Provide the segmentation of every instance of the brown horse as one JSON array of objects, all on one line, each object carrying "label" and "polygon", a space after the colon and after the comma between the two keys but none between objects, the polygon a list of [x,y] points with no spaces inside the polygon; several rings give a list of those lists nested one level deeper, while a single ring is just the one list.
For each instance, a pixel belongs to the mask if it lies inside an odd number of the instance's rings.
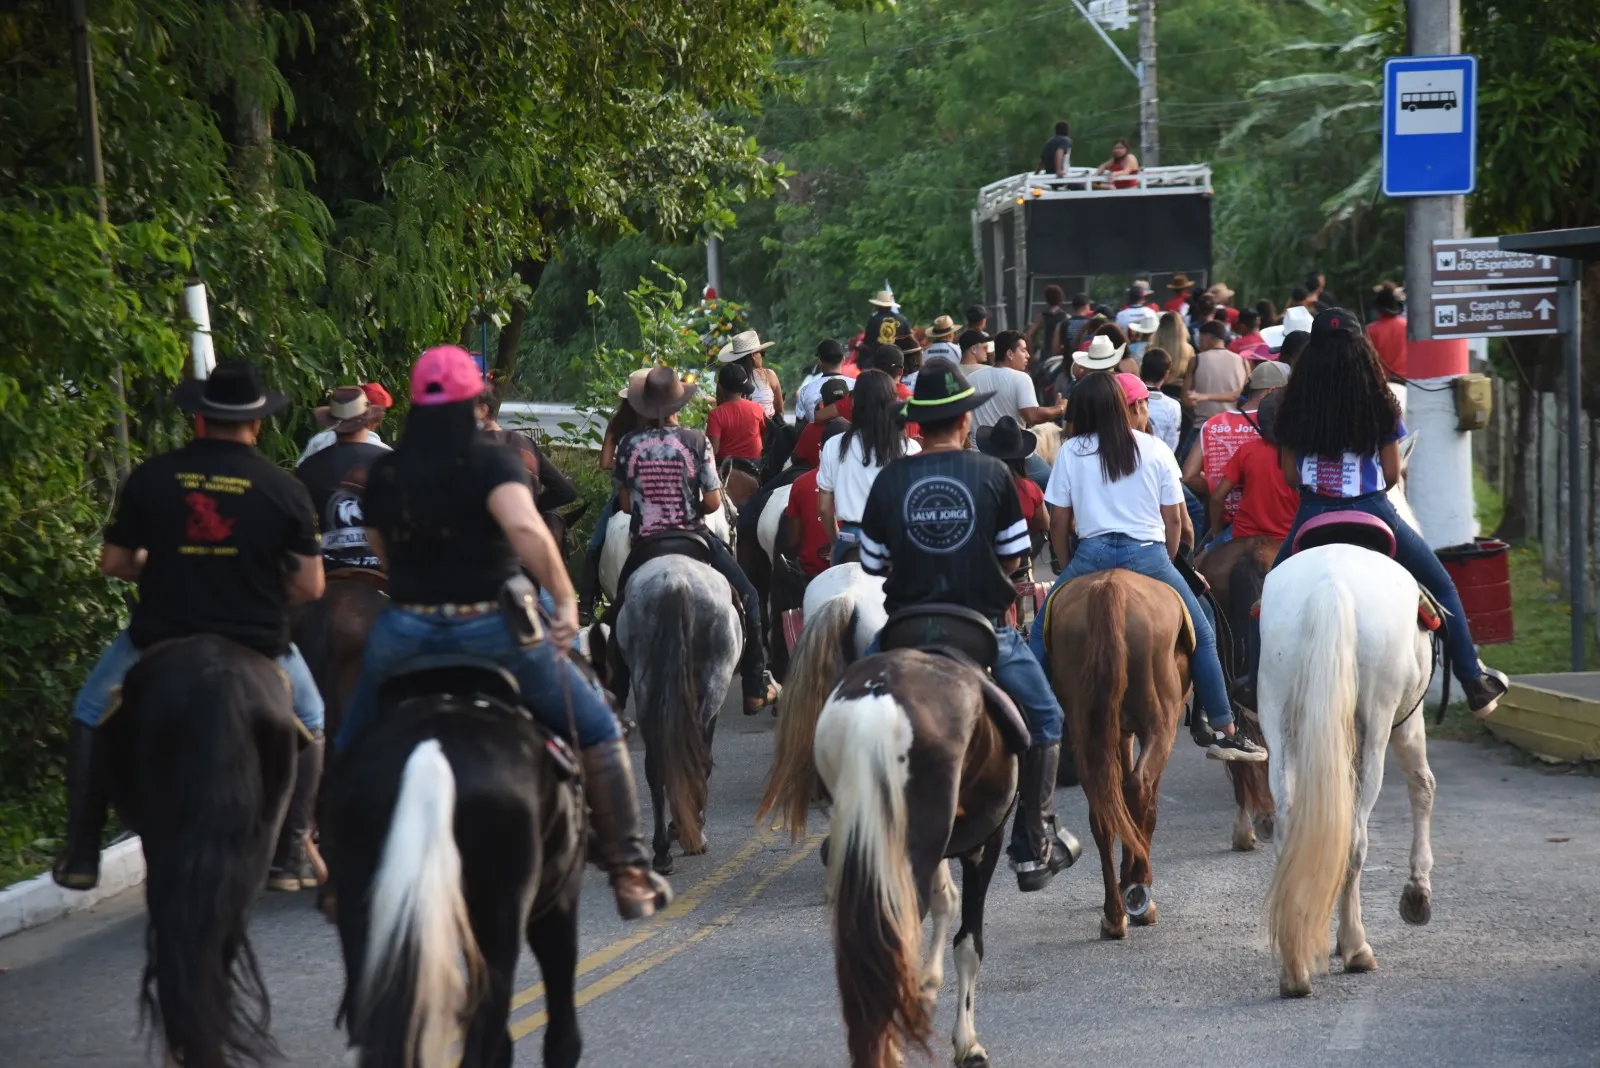
[{"label": "brown horse", "polygon": [[[1149,848],[1156,824],[1160,778],[1171,750],[1189,682],[1189,656],[1193,646],[1182,602],[1170,588],[1157,580],[1119,569],[1082,576],[1069,582],[1048,602],[1046,643],[1056,692],[1062,705],[1090,815],[1091,828],[1100,854],[1106,894],[1100,933],[1106,938],[1126,938],[1129,918],[1140,927],[1157,922]],[[1120,876],[1112,863],[1116,840],[1123,842]],[[1132,745],[1139,743],[1137,760]]]},{"label": "brown horse", "polygon": [[[953,944],[958,983],[953,1059],[959,1068],[984,1068],[989,1062],[974,1029],[975,986],[983,953],[982,924],[987,889],[1003,847],[1004,825],[1017,789],[1017,761],[986,705],[999,692],[980,670],[942,655],[899,648],[867,657],[848,667],[824,704],[794,709],[809,714],[809,722],[786,724],[779,737],[758,822],[776,807],[795,837],[804,832],[806,810],[823,789],[832,800],[828,859],[837,971],[851,1068],[898,1068],[905,1047],[927,1049],[937,997],[943,981],[943,943],[960,903],[961,923]],[[963,873],[959,898],[946,860],[959,857]],[[933,913],[929,940],[919,948],[922,918]]]},{"label": "brown horse", "polygon": [[[1196,570],[1206,578],[1220,607],[1232,641],[1218,640],[1219,653],[1230,678],[1238,678],[1247,670],[1250,661],[1249,644],[1258,627],[1252,616],[1254,605],[1259,601],[1264,580],[1282,541],[1268,536],[1251,536],[1211,546],[1195,559]],[[1225,767],[1233,786],[1237,806],[1231,846],[1236,851],[1253,851],[1258,837],[1271,842],[1274,832],[1275,811],[1266,763],[1227,762]],[[1248,739],[1265,749],[1265,741],[1259,721],[1252,713],[1240,717],[1239,728]]]}]

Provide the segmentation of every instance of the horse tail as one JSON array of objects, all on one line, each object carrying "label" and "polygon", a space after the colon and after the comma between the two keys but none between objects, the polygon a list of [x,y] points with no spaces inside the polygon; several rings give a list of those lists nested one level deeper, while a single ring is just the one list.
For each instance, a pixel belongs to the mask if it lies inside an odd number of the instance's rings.
[{"label": "horse tail", "polygon": [[793,841],[805,832],[809,807],[818,794],[818,779],[813,752],[818,719],[843,670],[854,657],[853,635],[859,611],[854,593],[846,591],[829,599],[808,618],[791,658],[785,687],[779,695],[777,728],[772,765],[756,818],[759,825],[776,808]]},{"label": "horse tail", "polygon": [[1266,898],[1269,939],[1290,972],[1323,967],[1327,958],[1329,922],[1350,861],[1356,783],[1353,734],[1356,699],[1357,634],[1354,601],[1346,585],[1336,578],[1314,587],[1309,596],[1307,629],[1299,648],[1283,714],[1283,734],[1273,758],[1284,762],[1285,781],[1293,783],[1294,794],[1287,807],[1276,869]]},{"label": "horse tail", "polygon": [[[278,1052],[270,1033],[270,1004],[248,932],[250,908],[265,879],[276,821],[287,793],[294,759],[292,728],[285,721],[261,722],[262,693],[285,685],[276,668],[258,656],[260,671],[239,668],[221,639],[207,636],[182,646],[186,665],[184,681],[172,683],[153,673],[169,656],[159,652],[131,671],[124,699],[149,718],[142,727],[145,766],[168,769],[172,774],[145,777],[147,953],[140,1000],[145,1018],[159,1021],[169,1048],[194,1068],[221,1068],[225,1063],[261,1063]],[[180,732],[183,751],[196,759],[174,762],[172,752],[150,753],[166,731]],[[288,715],[288,693],[280,689],[284,717]],[[270,780],[283,795],[268,799]]]},{"label": "horse tail", "polygon": [[[437,739],[420,742],[407,758],[379,866],[370,893],[368,936],[357,1001],[360,1018],[351,1031],[364,1036],[363,1048],[372,1063],[392,1063],[430,1068],[448,1063],[449,1047],[468,1020],[482,989],[484,966],[472,932],[462,889],[462,863],[453,832],[457,781]],[[383,1024],[404,1019],[403,1034]]]},{"label": "horse tail", "polygon": [[926,1052],[932,1023],[921,1002],[919,955],[921,916],[907,849],[907,813],[905,800],[911,728],[905,713],[891,696],[829,702],[817,742],[830,750],[824,761],[838,769],[834,779],[828,877],[834,909],[836,972],[853,1068],[886,1068],[897,1063],[901,1046],[914,1045]]},{"label": "horse tail", "polygon": [[1120,722],[1123,703],[1128,687],[1128,654],[1126,636],[1126,596],[1123,582],[1108,572],[1090,580],[1086,593],[1085,618],[1095,622],[1084,630],[1084,666],[1073,673],[1074,707],[1088,712],[1072,718],[1073,747],[1078,761],[1079,777],[1094,817],[1102,821],[1108,834],[1136,852],[1146,852],[1149,846],[1129,810],[1124,793],[1123,743]]},{"label": "horse tail", "polygon": [[649,750],[659,754],[664,792],[683,847],[689,855],[706,850],[702,819],[708,795],[712,757],[701,720],[701,690],[697,667],[691,654],[692,637],[696,632],[693,589],[685,582],[669,573],[660,597],[654,602],[664,613],[650,623],[653,629],[679,636],[680,647],[669,653],[657,653],[661,663],[661,686],[637,689],[638,711],[637,720]]}]

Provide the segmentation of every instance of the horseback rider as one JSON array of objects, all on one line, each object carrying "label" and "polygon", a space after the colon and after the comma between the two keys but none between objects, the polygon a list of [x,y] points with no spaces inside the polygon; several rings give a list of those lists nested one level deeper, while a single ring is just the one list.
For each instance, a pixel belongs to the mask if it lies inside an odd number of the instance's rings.
[{"label": "horseback rider", "polygon": [[[613,477],[621,509],[632,514],[632,548],[617,583],[617,597],[606,613],[606,622],[615,627],[629,578],[642,564],[657,555],[681,550],[684,534],[705,545],[706,562],[727,579],[739,601],[744,628],[744,642],[740,666],[746,715],[758,713],[777,699],[778,689],[767,670],[758,595],[729,548],[708,532],[703,517],[722,508],[722,486],[717,473],[715,457],[704,432],[678,426],[678,412],[694,397],[697,386],[683,383],[671,367],[660,366],[629,378],[628,402],[639,415],[642,426],[622,439],[616,450]],[[620,705],[625,705],[630,681],[626,665],[620,663],[612,684]]]},{"label": "horseback rider", "polygon": [[1082,849],[1074,836],[1058,827],[1052,804],[1060,755],[1063,712],[1038,664],[1006,617],[1016,595],[1011,575],[1030,554],[1030,538],[1010,472],[1002,461],[966,448],[973,411],[990,397],[971,388],[959,365],[940,359],[924,363],[913,396],[901,407],[900,418],[914,418],[923,431],[922,452],[889,462],[873,482],[860,523],[861,566],[870,574],[886,577],[884,592],[889,613],[920,604],[947,603],[978,611],[993,622],[1000,645],[993,678],[1023,710],[1033,742],[1022,758],[1018,810],[1009,851],[1020,891],[1041,891],[1057,873],[1072,864]]},{"label": "horseback rider", "polygon": [[[1334,307],[1315,316],[1308,343],[1283,393],[1274,426],[1285,482],[1300,489],[1300,506],[1273,566],[1293,553],[1296,533],[1307,520],[1332,512],[1352,511],[1378,517],[1395,536],[1395,559],[1441,604],[1451,667],[1475,715],[1488,716],[1509,688],[1505,675],[1479,661],[1457,589],[1433,550],[1396,511],[1386,492],[1401,479],[1400,441],[1407,433],[1382,363],[1354,315]],[[1241,701],[1253,707],[1256,664],[1240,687]]]},{"label": "horseback rider", "polygon": [[367,544],[361,498],[372,463],[389,452],[389,447],[369,441],[371,429],[383,419],[385,410],[373,406],[360,386],[339,386],[331,392],[328,404],[313,410],[318,425],[335,432],[335,443],[308,456],[296,470],[296,476],[308,487],[314,509],[321,520],[323,564],[329,573],[345,568],[380,569],[380,563]]},{"label": "horseback rider", "polygon": [[324,588],[324,570],[312,503],[305,486],[254,450],[264,419],[288,405],[285,395],[264,388],[253,364],[225,360],[204,380],[184,381],[174,392],[175,403],[195,417],[196,438],[180,449],[150,458],[132,471],[123,487],[102,546],[100,568],[106,574],[138,584],[140,595],[129,624],[102,654],[76,697],[68,741],[68,825],[65,846],[52,871],[57,884],[84,891],[98,885],[101,837],[107,808],[106,753],[96,747],[96,728],[113,712],[115,689],[144,652],[161,643],[202,634],[221,635],[278,661],[292,690],[294,711],[312,744],[303,749],[298,774],[310,777],[319,773],[324,706],[306,663],[289,639],[289,606],[319,598]]},{"label": "horseback rider", "polygon": [[[395,668],[416,656],[457,652],[477,654],[505,666],[518,679],[525,705],[547,729],[562,736],[575,729],[584,772],[584,785],[601,854],[623,919],[647,918],[670,901],[670,887],[651,871],[641,839],[632,771],[618,723],[598,686],[564,655],[577,631],[575,596],[558,551],[535,506],[527,469],[514,451],[479,434],[473,406],[485,387],[473,358],[456,346],[438,346],[423,353],[412,372],[412,408],[398,449],[372,466],[365,502],[368,541],[389,570],[392,603],[371,627],[356,693],[335,745],[348,750],[375,715],[379,683]],[[546,640],[526,641],[514,632],[497,599],[508,580],[517,581],[524,564],[556,601]]]},{"label": "horseback rider", "polygon": [[[1125,394],[1114,375],[1106,371],[1092,371],[1081,379],[1073,393],[1073,434],[1059,450],[1044,498],[1051,507],[1051,538],[1058,555],[1066,563],[1056,581],[1055,590],[1079,576],[1120,567],[1163,582],[1178,592],[1187,609],[1196,635],[1191,667],[1197,711],[1203,712],[1212,730],[1197,732],[1196,738],[1215,760],[1263,762],[1268,754],[1237,731],[1213,631],[1197,597],[1174,564],[1183,531],[1183,499],[1180,470],[1171,451],[1159,440],[1132,428]],[[1044,626],[1034,627],[1029,643],[1039,663],[1048,669]],[[1074,552],[1069,542],[1074,528],[1079,539]]]}]

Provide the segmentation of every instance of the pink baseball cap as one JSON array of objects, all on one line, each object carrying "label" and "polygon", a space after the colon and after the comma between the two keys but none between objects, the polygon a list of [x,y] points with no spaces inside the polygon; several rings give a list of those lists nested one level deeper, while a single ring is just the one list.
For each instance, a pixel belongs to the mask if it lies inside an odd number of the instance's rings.
[{"label": "pink baseball cap", "polygon": [[1246,361],[1270,361],[1276,359],[1267,344],[1261,342],[1243,346],[1238,352]]},{"label": "pink baseball cap", "polygon": [[487,388],[483,376],[470,354],[458,346],[442,345],[424,351],[414,367],[411,380],[411,398],[414,405],[427,406],[457,403],[472,400],[483,394]]},{"label": "pink baseball cap", "polygon": [[1139,401],[1148,399],[1149,391],[1144,382],[1137,376],[1131,373],[1123,372],[1115,375],[1116,380],[1124,395],[1126,404],[1131,405]]}]

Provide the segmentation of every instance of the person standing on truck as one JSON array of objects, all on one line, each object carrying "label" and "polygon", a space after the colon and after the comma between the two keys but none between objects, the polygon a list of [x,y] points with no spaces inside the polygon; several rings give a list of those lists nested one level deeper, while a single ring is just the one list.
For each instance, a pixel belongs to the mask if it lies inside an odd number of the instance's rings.
[{"label": "person standing on truck", "polygon": [[1064,177],[1070,164],[1070,155],[1072,146],[1069,123],[1064,120],[1056,123],[1054,128],[1055,134],[1046,143],[1041,152],[1039,172],[1053,174],[1058,177]]}]

